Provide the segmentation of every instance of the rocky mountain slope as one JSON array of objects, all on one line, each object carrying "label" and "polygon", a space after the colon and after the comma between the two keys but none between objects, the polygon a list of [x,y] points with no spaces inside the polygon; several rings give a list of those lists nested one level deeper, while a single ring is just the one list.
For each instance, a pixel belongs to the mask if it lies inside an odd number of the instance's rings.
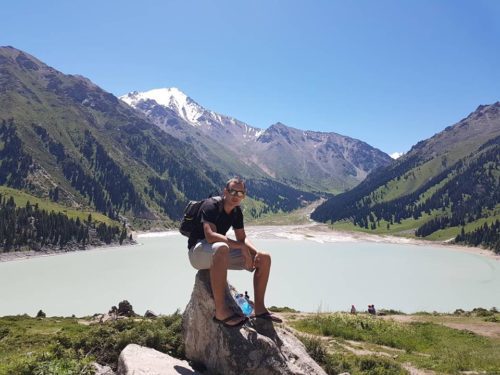
[{"label": "rocky mountain slope", "polygon": [[349,221],[358,227],[376,231],[389,230],[392,225],[396,228],[415,229],[418,236],[440,238],[456,236],[463,228],[465,232],[474,230],[479,226],[488,225],[500,217],[500,101],[491,105],[482,105],[463,120],[428,139],[418,143],[405,155],[390,166],[377,171],[351,191],[332,198],[316,209],[312,216],[315,220],[336,222]]},{"label": "rocky mountain slope", "polygon": [[381,166],[386,166],[393,160],[386,154],[361,141],[334,133],[326,133],[298,130],[279,123],[275,124],[264,130],[249,125],[236,119],[206,109],[176,88],[165,88],[142,92],[132,92],[119,98],[144,114],[162,129],[194,145],[206,144],[208,149],[213,149],[214,143],[218,145],[218,153],[224,155],[234,155],[253,171],[267,176],[294,187],[311,191],[324,191],[335,192],[344,191],[356,185],[365,178],[368,173]]},{"label": "rocky mountain slope", "polygon": [[[91,207],[115,219],[121,216],[150,220],[175,220],[179,218],[187,200],[203,198],[218,191],[230,175],[240,172],[246,166],[229,158],[225,163],[212,163],[189,141],[185,142],[160,129],[144,116],[111,94],[103,90],[84,77],[64,74],[48,66],[34,57],[12,47],[0,47],[0,184],[27,191],[35,195],[76,207]],[[258,173],[250,176],[252,187],[251,194],[255,201],[270,210],[283,210],[299,207],[304,200],[314,200],[315,196],[288,187],[268,178],[259,178]],[[290,194],[277,194],[283,190]]]}]

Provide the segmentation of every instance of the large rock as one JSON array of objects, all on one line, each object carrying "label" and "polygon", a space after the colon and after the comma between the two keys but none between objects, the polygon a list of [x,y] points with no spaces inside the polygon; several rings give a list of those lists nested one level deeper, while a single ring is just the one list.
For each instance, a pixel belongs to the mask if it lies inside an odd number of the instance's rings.
[{"label": "large rock", "polygon": [[150,348],[144,347],[134,344],[129,344],[121,352],[119,357],[117,375],[180,375],[202,375],[193,370],[186,361],[182,361]]},{"label": "large rock", "polygon": [[[211,290],[208,269],[197,273],[191,298],[183,315],[183,333],[186,357],[198,366],[206,368],[209,373],[229,375],[234,374],[256,374],[260,375],[277,374],[326,374],[322,369],[307,353],[302,343],[288,330],[282,326],[263,319],[252,319],[241,328],[227,328],[212,321],[215,309]],[[231,296],[231,290],[226,288],[226,303],[236,312],[240,310]]]}]

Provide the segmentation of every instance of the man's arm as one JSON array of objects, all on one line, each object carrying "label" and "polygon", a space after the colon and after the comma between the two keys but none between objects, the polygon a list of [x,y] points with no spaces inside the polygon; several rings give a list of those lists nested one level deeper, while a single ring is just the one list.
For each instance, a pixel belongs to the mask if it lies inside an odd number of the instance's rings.
[{"label": "man's arm", "polygon": [[217,230],[215,224],[208,222],[204,222],[203,227],[205,235],[205,239],[206,239],[208,243],[223,242],[227,243],[230,248],[242,248],[242,243],[231,239],[224,235],[217,233]]},{"label": "man's arm", "polygon": [[254,247],[250,247],[247,243],[246,237],[244,229],[235,229],[236,241],[216,232],[216,228],[215,224],[208,222],[204,222],[203,225],[206,240],[210,243],[221,242],[227,243],[230,249],[234,248],[241,249],[241,253],[245,260],[245,267],[250,270],[253,270],[255,267],[255,260],[256,251]]},{"label": "man's arm", "polygon": [[242,229],[236,229],[234,230],[236,238],[238,242],[244,244],[248,249],[252,257],[253,259],[257,253],[257,249],[255,247],[249,240],[246,236],[246,234],[244,228],[240,228]]}]

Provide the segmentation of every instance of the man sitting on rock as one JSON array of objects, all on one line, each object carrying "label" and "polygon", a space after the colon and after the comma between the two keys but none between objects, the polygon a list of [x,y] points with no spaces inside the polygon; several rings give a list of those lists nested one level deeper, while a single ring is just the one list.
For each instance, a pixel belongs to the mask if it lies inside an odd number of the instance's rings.
[{"label": "man sitting on rock", "polygon": [[[271,264],[271,258],[269,254],[259,252],[246,237],[240,205],[246,194],[245,183],[240,177],[229,179],[224,190],[222,200],[208,199],[204,201],[200,208],[194,229],[188,241],[189,257],[192,266],[197,269],[210,269],[210,278],[215,304],[215,312],[214,321],[228,327],[238,327],[246,322],[247,318],[238,314],[234,314],[226,305],[224,299],[227,282],[227,269],[254,271],[254,300],[255,317],[281,323],[280,318],[270,313],[265,307],[264,298],[269,277]],[[230,239],[225,235],[231,226],[234,230],[236,239]]]}]

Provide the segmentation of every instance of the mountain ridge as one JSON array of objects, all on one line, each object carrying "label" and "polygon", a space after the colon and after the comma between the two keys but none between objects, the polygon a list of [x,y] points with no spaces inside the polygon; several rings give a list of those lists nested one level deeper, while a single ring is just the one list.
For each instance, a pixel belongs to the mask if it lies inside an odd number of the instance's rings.
[{"label": "mountain ridge", "polygon": [[[483,225],[493,224],[500,216],[500,165],[500,101],[489,105],[482,105],[462,120],[427,139],[419,142],[406,154],[389,166],[375,171],[356,187],[349,191],[332,198],[318,207],[310,217],[321,222],[329,221],[338,227],[396,234],[401,231],[407,234],[410,230],[418,236],[433,239],[448,239],[456,236],[461,232],[470,232]],[[488,239],[484,241],[485,246],[500,246]],[[486,237],[500,238],[500,234],[487,232]]]},{"label": "mountain ridge", "polygon": [[[143,115],[88,80],[75,75],[66,75],[46,65],[34,57],[18,49],[0,47],[0,118],[2,125],[0,150],[5,156],[0,161],[0,170],[5,176],[7,185],[26,190],[48,199],[55,196],[63,202],[82,207],[90,206],[115,219],[120,216],[143,220],[162,221],[169,225],[180,218],[185,204],[189,199],[201,199],[221,189],[228,177],[241,170],[241,165],[227,161],[228,169],[223,169],[207,162],[189,141],[183,141],[158,128]],[[255,175],[250,175],[254,188],[250,195],[262,209],[278,210],[300,207],[302,201],[315,199],[313,195],[305,195],[296,190],[288,189],[290,195],[281,197],[266,190],[265,186],[272,185],[277,192],[280,184]],[[27,159],[24,164],[16,162],[18,157]],[[17,142],[15,147],[4,149],[13,142]],[[13,176],[18,176],[18,181],[12,180]],[[57,187],[59,194],[52,194]]]},{"label": "mountain ridge", "polygon": [[[219,114],[206,109],[176,88],[171,89],[163,88],[140,93],[136,91],[119,97],[144,114],[163,129],[174,132],[177,136],[187,138],[182,133],[190,133],[188,125],[198,128],[204,136],[196,141],[201,142],[207,138],[220,143],[223,149],[228,149],[234,153],[247,165],[259,168],[263,174],[300,189],[335,192],[344,191],[354,186],[364,179],[369,172],[381,166],[390,164],[393,160],[388,155],[362,141],[335,133],[305,131],[293,128],[278,122],[265,129],[259,129],[229,116]],[[183,104],[190,98],[191,113],[198,113],[190,120],[182,111],[183,106],[174,103],[181,92]],[[181,123],[171,117],[178,114],[187,123]],[[283,155],[287,155],[287,160],[283,160]],[[294,137],[293,146],[291,137],[292,133]],[[367,162],[370,157],[373,162]],[[307,137],[300,137],[301,133]]]}]

